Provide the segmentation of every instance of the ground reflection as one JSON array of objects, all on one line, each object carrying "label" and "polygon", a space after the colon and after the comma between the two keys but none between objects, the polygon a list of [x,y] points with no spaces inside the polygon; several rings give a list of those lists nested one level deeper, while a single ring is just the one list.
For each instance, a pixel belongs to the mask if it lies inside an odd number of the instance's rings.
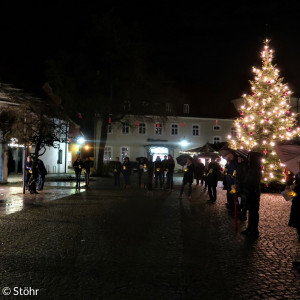
[{"label": "ground reflection", "polygon": [[3,188],[0,188],[0,215],[6,215],[14,213],[33,206],[41,204],[45,202],[51,201],[71,195],[75,193],[77,194],[86,191],[86,189],[84,186],[79,189],[75,187],[75,182],[47,182],[43,191],[39,191],[38,194],[29,194],[27,190],[24,196],[22,186],[14,187],[7,186]]}]

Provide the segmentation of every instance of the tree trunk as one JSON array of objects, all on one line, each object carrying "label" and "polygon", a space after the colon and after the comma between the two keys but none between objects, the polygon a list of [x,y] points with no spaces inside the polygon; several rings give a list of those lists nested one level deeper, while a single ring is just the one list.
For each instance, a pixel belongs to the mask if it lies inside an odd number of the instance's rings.
[{"label": "tree trunk", "polygon": [[97,173],[99,176],[103,176],[103,172],[104,160],[103,162],[104,155],[104,151],[107,139],[107,137],[108,123],[106,119],[102,120],[101,129],[101,133],[100,140],[98,156],[97,161]]}]

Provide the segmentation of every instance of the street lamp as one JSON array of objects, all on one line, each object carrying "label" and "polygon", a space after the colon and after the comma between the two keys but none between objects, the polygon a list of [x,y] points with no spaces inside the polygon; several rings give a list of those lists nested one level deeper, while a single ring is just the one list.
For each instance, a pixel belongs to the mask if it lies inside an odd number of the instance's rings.
[{"label": "street lamp", "polygon": [[181,145],[179,146],[185,147],[189,145],[189,143],[186,139],[182,139],[184,140],[181,140],[179,144]]},{"label": "street lamp", "polygon": [[78,137],[77,139],[77,143],[79,147],[79,153],[78,153],[81,157],[81,148],[82,146],[85,142],[85,138],[81,136],[82,137]]}]

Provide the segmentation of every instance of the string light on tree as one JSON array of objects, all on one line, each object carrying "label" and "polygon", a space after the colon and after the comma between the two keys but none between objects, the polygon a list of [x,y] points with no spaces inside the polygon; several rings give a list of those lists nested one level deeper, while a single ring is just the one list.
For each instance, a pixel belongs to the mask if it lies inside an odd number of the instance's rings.
[{"label": "string light on tree", "polygon": [[269,39],[264,40],[264,47],[261,53],[262,64],[262,68],[251,68],[254,75],[254,80],[250,81],[252,93],[243,95],[244,103],[240,108],[240,116],[234,123],[237,133],[236,137],[230,137],[229,142],[232,148],[238,148],[256,151],[264,154],[263,165],[263,180],[266,184],[272,181],[278,181],[282,182],[283,176],[283,168],[274,150],[277,141],[290,140],[300,133],[299,128],[294,128],[296,124],[296,115],[291,112],[290,98],[291,92],[286,84],[283,83],[283,78],[279,78],[279,69],[272,62],[274,51],[269,48]]}]

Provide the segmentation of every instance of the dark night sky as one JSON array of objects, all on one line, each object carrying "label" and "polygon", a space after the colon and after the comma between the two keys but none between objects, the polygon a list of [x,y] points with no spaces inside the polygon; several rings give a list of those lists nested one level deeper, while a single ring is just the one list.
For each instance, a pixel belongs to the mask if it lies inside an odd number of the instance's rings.
[{"label": "dark night sky", "polygon": [[265,37],[271,38],[271,46],[275,51],[275,62],[281,71],[281,75],[289,85],[295,96],[300,97],[300,4],[296,1],[285,1],[281,3],[274,1],[227,1],[221,4],[217,1],[199,2],[197,6],[187,1],[175,6],[174,1],[140,2],[122,1],[106,1],[110,3],[86,4],[90,1],[82,1],[71,4],[57,4],[53,2],[37,1],[27,1],[23,4],[15,3],[1,4],[0,27],[1,39],[0,56],[0,80],[31,91],[39,90],[46,79],[44,75],[44,60],[60,48],[69,49],[76,46],[77,39],[83,34],[86,23],[92,14],[102,14],[108,11],[112,11],[126,22],[139,21],[144,40],[151,45],[151,65],[153,69],[163,72],[168,80],[173,81],[175,86],[185,93],[190,101],[198,104],[203,112],[202,116],[227,117],[233,112],[229,101],[250,90],[249,81],[252,77],[251,66],[260,66],[260,53]]}]

